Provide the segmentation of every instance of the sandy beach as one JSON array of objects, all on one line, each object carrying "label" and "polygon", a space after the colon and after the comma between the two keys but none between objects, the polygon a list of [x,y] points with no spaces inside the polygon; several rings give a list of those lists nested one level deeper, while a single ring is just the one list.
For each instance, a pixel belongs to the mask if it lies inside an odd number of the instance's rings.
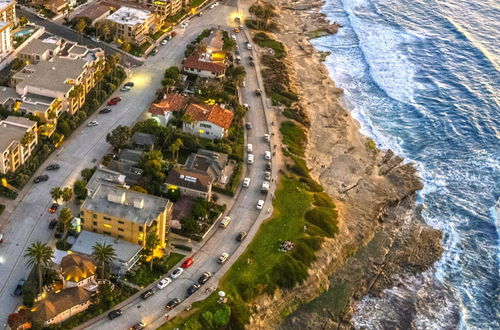
[{"label": "sandy beach", "polygon": [[[278,10],[279,32],[272,34],[285,45],[287,50],[287,63],[295,90],[311,122],[307,152],[307,162],[313,177],[318,180],[332,197],[339,211],[339,233],[335,238],[326,240],[306,282],[291,292],[278,291],[273,297],[261,297],[254,305],[254,311],[249,328],[264,329],[276,327],[284,315],[289,315],[283,324],[282,328],[316,328],[351,327],[350,319],[358,300],[367,294],[378,295],[384,289],[394,285],[394,275],[420,272],[430,267],[439,257],[442,251],[440,244],[441,233],[425,224],[414,210],[415,193],[423,187],[414,166],[392,152],[378,150],[373,143],[359,132],[360,126],[340,104],[342,90],[336,87],[322,61],[325,55],[315,50],[309,42],[310,38],[334,32],[340,27],[330,24],[320,12],[323,1],[308,1],[277,0],[271,1]],[[311,301],[329,288],[338,284],[344,288],[342,296],[330,298],[342,301],[342,306],[311,313],[302,309],[292,313],[301,305]]]}]

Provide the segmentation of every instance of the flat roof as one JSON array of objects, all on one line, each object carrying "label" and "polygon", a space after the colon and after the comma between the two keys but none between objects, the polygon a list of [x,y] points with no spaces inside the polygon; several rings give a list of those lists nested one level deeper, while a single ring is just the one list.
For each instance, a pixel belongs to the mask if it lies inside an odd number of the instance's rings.
[{"label": "flat roof", "polygon": [[9,99],[14,100],[22,98],[19,96],[14,88],[12,88],[4,86],[0,86],[0,104],[5,104]]},{"label": "flat roof", "polygon": [[106,19],[114,22],[118,24],[133,26],[143,23],[153,14],[148,11],[123,6],[112,14],[107,17]]},{"label": "flat roof", "polygon": [[0,11],[1,11],[11,4],[12,4],[16,1],[12,0],[0,0]]},{"label": "flat roof", "polygon": [[42,40],[38,39],[34,39],[28,43],[21,51],[20,53],[25,54],[40,54],[44,53],[49,50],[55,51],[54,50],[60,45],[52,39],[46,39]]},{"label": "flat roof", "polygon": [[159,214],[165,210],[170,202],[166,199],[138,192],[121,188],[114,185],[101,183],[92,195],[86,198],[81,207],[82,210],[87,210],[95,212],[129,220],[138,224],[148,224],[157,218]]},{"label": "flat roof", "polygon": [[[20,139],[21,140],[28,129],[29,123],[34,124],[36,123],[26,118],[12,116],[8,116],[7,119],[0,121],[0,152],[2,152],[7,148],[15,141],[20,143]],[[26,119],[24,120],[17,120],[19,119]],[[19,124],[23,126],[15,125]]]},{"label": "flat roof", "polygon": [[13,75],[13,79],[22,79],[22,81],[17,84],[16,88],[24,89],[27,86],[37,87],[66,93],[74,86],[67,83],[68,79],[76,80],[85,70],[86,61],[82,59],[70,59],[56,56],[49,61],[41,61],[36,64],[30,64],[20,71]]},{"label": "flat roof", "polygon": [[133,244],[129,242],[116,238],[109,236],[91,232],[87,231],[81,231],[75,243],[71,246],[71,251],[81,253],[89,256],[93,254],[92,253],[93,246],[97,243],[112,245],[114,249],[116,254],[115,259],[116,260],[122,263],[127,263],[132,259],[142,250],[142,246]]},{"label": "flat roof", "polygon": [[102,183],[109,183],[123,186],[125,182],[125,176],[119,172],[114,171],[107,168],[101,165],[100,165],[89,180],[86,187],[92,194],[96,188]]}]

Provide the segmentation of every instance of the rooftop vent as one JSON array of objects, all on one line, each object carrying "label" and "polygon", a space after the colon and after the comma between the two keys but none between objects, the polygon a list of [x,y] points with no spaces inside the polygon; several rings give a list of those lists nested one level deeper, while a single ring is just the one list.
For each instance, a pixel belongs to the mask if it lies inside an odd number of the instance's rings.
[{"label": "rooftop vent", "polygon": [[118,192],[112,193],[114,192],[109,192],[108,195],[108,201],[124,205],[125,204],[126,196],[125,192]]},{"label": "rooftop vent", "polygon": [[138,209],[143,209],[144,207],[144,199],[140,198],[142,199],[135,199],[133,203],[133,206]]}]

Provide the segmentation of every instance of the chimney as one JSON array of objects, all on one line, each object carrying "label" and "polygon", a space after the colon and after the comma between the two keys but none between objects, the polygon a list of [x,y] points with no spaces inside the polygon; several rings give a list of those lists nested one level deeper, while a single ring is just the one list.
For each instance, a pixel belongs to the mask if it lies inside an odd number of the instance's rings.
[{"label": "chimney", "polygon": [[142,199],[134,199],[134,200],[133,204],[135,208],[139,209],[143,209],[144,205],[144,199],[140,198]]},{"label": "chimney", "polygon": [[112,193],[114,192],[109,192],[108,195],[108,201],[123,205],[125,204],[126,196],[125,192],[120,192]]}]

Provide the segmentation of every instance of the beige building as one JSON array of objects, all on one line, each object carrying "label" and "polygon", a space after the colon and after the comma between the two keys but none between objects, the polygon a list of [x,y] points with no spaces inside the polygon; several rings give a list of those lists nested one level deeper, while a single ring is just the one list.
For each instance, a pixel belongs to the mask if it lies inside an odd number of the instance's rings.
[{"label": "beige building", "polygon": [[189,0],[138,0],[138,3],[154,8],[155,12],[160,18],[164,18],[168,16],[172,16],[176,14],[185,6],[189,6]]},{"label": "beige building", "polygon": [[172,203],[166,199],[130,190],[124,189],[112,184],[100,184],[94,192],[85,200],[80,209],[81,226],[83,230],[106,235],[127,241],[140,246],[145,246],[147,235],[153,232],[158,236],[162,247],[165,245],[165,239],[172,211]]},{"label": "beige building", "polygon": [[[104,53],[101,48],[91,49],[74,43],[66,42],[58,51],[57,56],[52,49],[52,55],[50,55],[51,50],[46,43],[41,43],[37,41],[28,55],[25,51],[24,56],[30,56],[36,63],[27,65],[20,71],[13,75],[11,83],[16,86],[16,92],[20,95],[24,97],[29,94],[57,99],[58,101],[53,106],[58,115],[61,111],[67,111],[72,115],[84,104],[86,95],[95,86],[95,73],[104,67]],[[43,58],[48,58],[48,60],[43,60]],[[45,108],[47,113],[49,109]],[[39,62],[36,62],[37,57]]]},{"label": "beige building", "polygon": [[[27,161],[38,142],[37,131],[37,124],[35,122],[23,117],[10,116],[0,122],[0,173],[5,174],[9,172],[13,172]],[[21,142],[26,133],[32,135],[30,140],[24,147]]]},{"label": "beige building", "polygon": [[22,61],[28,64],[35,64],[41,61],[47,61],[51,59],[55,56],[61,51],[63,44],[63,39],[54,36],[44,39],[34,39],[27,44],[19,53],[18,58]]},{"label": "beige building", "polygon": [[157,23],[157,17],[152,13],[148,11],[123,6],[106,18],[109,21],[113,24],[114,29],[113,33],[118,43],[127,42],[138,45],[141,45],[148,41],[151,41],[147,34],[153,34],[157,32],[159,27]]},{"label": "beige building", "polygon": [[12,48],[12,36],[11,32],[16,22],[15,1],[11,0],[0,0],[0,61],[4,58],[11,52]]}]

